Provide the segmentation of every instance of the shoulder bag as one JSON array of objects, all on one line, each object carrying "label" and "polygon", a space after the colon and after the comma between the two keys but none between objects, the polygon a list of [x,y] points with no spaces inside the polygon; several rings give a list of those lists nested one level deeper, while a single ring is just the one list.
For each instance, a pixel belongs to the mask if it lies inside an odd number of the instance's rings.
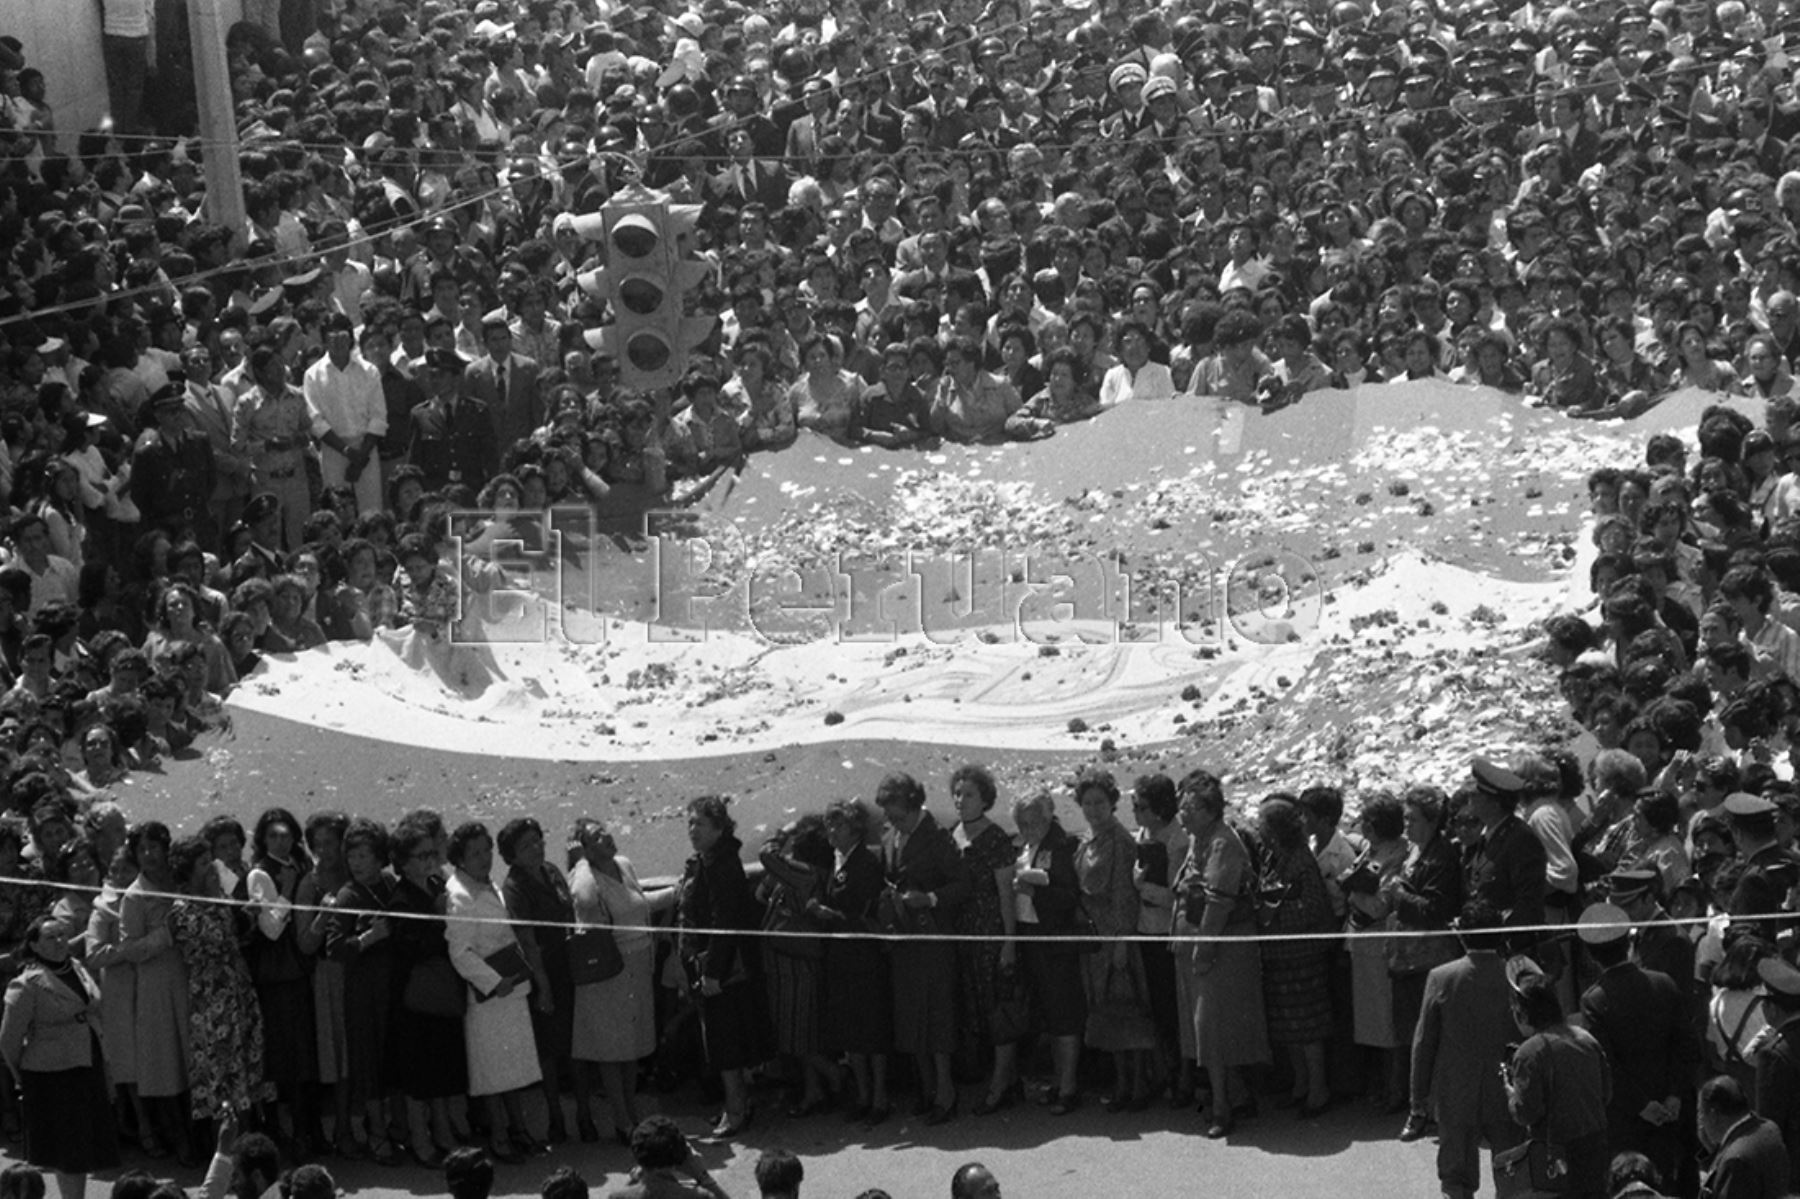
[{"label": "shoulder bag", "polygon": [[[566,942],[571,978],[576,986],[605,982],[617,976],[624,970],[623,958],[610,927],[584,927],[569,936]],[[612,915],[603,898],[597,895],[606,925],[612,925]]]}]

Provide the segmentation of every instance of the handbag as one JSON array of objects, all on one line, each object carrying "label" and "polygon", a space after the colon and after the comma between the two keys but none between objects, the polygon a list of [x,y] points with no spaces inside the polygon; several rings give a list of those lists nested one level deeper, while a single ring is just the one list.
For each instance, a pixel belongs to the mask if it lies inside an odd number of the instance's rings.
[{"label": "handbag", "polygon": [[1567,1194],[1571,1185],[1568,1157],[1565,1150],[1540,1137],[1534,1136],[1517,1146],[1493,1154],[1493,1164],[1497,1199],[1526,1199],[1530,1196]]},{"label": "handbag", "polygon": [[[584,928],[569,936],[566,943],[571,980],[577,986],[604,982],[619,975],[624,970],[624,961],[611,928]],[[608,925],[613,922],[610,911],[601,899],[601,910]]]},{"label": "handbag", "polygon": [[[499,975],[502,982],[528,980],[531,972],[519,943],[516,939],[483,958],[485,964]],[[496,997],[492,991],[485,995],[477,994],[477,1002],[485,1002]]]},{"label": "handbag", "polygon": [[430,957],[415,964],[407,978],[402,997],[402,1006],[406,1011],[421,1015],[449,1018],[462,1018],[466,1009],[468,988],[447,957]]}]

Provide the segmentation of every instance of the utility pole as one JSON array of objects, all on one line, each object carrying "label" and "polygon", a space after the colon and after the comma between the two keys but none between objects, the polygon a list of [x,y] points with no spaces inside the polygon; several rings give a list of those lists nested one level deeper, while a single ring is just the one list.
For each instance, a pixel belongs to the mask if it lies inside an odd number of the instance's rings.
[{"label": "utility pole", "polygon": [[226,55],[227,21],[222,0],[188,0],[194,69],[206,190],[206,205],[209,218],[231,230],[241,243],[246,225],[236,122]]}]

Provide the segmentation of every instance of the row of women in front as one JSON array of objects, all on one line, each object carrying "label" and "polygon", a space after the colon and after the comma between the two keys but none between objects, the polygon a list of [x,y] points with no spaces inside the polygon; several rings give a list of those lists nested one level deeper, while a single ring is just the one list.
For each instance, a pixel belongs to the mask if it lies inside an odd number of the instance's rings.
[{"label": "row of women in front", "polygon": [[[1314,843],[1335,844],[1342,799],[1328,787],[1264,802],[1247,842],[1225,823],[1224,792],[1210,775],[1140,777],[1132,791],[1135,830],[1118,819],[1119,786],[1106,771],[1086,771],[1072,787],[1087,831],[1078,839],[1063,830],[1049,789],[1012,803],[1012,833],[995,821],[996,782],[984,768],[966,765],[950,776],[955,825],[939,826],[916,779],[896,774],[882,781],[873,806],[847,799],[787,827],[763,849],[761,882],[749,881],[727,800],[705,796],[688,807],[693,856],[678,887],[646,890],[601,823],[577,821],[566,874],[550,861],[536,820],[446,828],[433,812],[413,811],[390,827],[337,813],[263,812],[249,837],[227,816],[180,840],[155,821],[126,828],[111,805],[99,805],[71,841],[40,849],[51,890],[12,889],[14,901],[44,910],[28,925],[0,1029],[0,1050],[21,1081],[27,1158],[70,1179],[117,1162],[119,1137],[197,1164],[209,1121],[260,1122],[301,1161],[317,1152],[436,1165],[453,1145],[476,1138],[503,1162],[540,1150],[523,1099],[541,1087],[551,1143],[568,1138],[562,1092],[572,1082],[576,1134],[625,1136],[643,1115],[635,1087],[645,1058],[678,1070],[684,1027],[696,1028],[708,1079],[724,1100],[713,1131],[730,1137],[751,1121],[751,1072],[779,1061],[795,1086],[790,1115],[811,1116],[838,1104],[848,1119],[875,1127],[893,1115],[890,1062],[906,1063],[918,1084],[914,1114],[935,1125],[959,1116],[958,1077],[986,1083],[972,1111],[984,1115],[1022,1099],[1022,1049],[1044,1047],[1052,1076],[1040,1099],[1058,1116],[1080,1106],[1084,1047],[1110,1111],[1141,1110],[1160,1096],[1186,1107],[1211,1077],[1209,1135],[1224,1136],[1251,1102],[1236,1071],[1285,1045],[1299,1113],[1314,1116],[1328,1104],[1327,1044],[1335,1035],[1332,939],[1258,942],[1256,932],[1322,932],[1351,927],[1386,927],[1357,913],[1364,896],[1330,889]],[[1356,950],[1338,1014],[1353,1017],[1355,1042],[1390,1050],[1409,1040],[1414,1016],[1391,983],[1390,938],[1368,937],[1374,956]],[[1380,852],[1404,861],[1409,838],[1434,837],[1444,810],[1428,795],[1368,801],[1361,822]],[[1121,934],[1193,934],[1228,934],[1229,941],[1124,942]],[[672,910],[675,938],[666,958],[647,927]],[[1397,1053],[1384,1102],[1405,1104]]]}]

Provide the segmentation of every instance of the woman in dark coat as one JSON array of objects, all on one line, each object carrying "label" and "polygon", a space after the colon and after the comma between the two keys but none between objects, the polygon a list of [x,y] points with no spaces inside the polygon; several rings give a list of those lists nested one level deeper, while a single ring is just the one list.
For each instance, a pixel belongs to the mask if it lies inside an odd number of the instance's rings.
[{"label": "woman in dark coat", "polygon": [[310,1140],[319,1139],[315,1092],[320,1073],[316,1049],[315,1008],[311,977],[313,960],[299,945],[296,919],[311,919],[310,914],[297,917],[293,909],[302,880],[312,871],[312,860],[300,840],[302,826],[290,811],[277,807],[263,811],[252,834],[253,858],[247,886],[256,924],[247,954],[268,1035],[265,1047],[265,1078],[277,1086],[278,1106],[288,1109],[290,1136],[303,1155]]},{"label": "woman in dark coat", "polygon": [[678,903],[679,953],[697,998],[708,1064],[720,1073],[725,1093],[725,1108],[712,1129],[714,1137],[733,1137],[747,1126],[751,1117],[748,1090],[748,1070],[767,1056],[759,989],[754,973],[754,939],[748,936],[702,931],[713,929],[754,930],[759,926],[754,898],[738,854],[741,848],[725,797],[705,795],[689,803],[688,833],[695,853],[686,864]]},{"label": "woman in dark coat", "polygon": [[[1452,804],[1443,791],[1433,786],[1414,786],[1402,795],[1409,854],[1400,873],[1383,881],[1380,887],[1399,929],[1407,931],[1442,930],[1441,937],[1408,936],[1388,938],[1388,967],[1392,986],[1391,997],[1402,1086],[1410,1082],[1410,1053],[1429,971],[1460,956],[1460,947],[1449,927],[1462,906],[1462,869],[1457,847],[1446,832]],[[1429,1119],[1424,1096],[1411,1096],[1403,1140],[1424,1136]]]},{"label": "woman in dark coat", "polygon": [[963,857],[970,878],[970,898],[959,911],[955,930],[974,939],[957,943],[960,1001],[958,1021],[963,1058],[972,1070],[992,1062],[987,1094],[977,1108],[977,1114],[992,1112],[1012,1101],[1018,1093],[1017,1043],[995,1035],[994,1016],[1000,1005],[1002,971],[1016,971],[1016,948],[1008,939],[1014,934],[1013,875],[1017,851],[1010,834],[989,817],[998,797],[993,775],[980,765],[964,764],[950,776],[950,790],[959,821],[952,834]]},{"label": "woman in dark coat", "polygon": [[[389,1057],[389,1033],[393,1023],[393,923],[387,916],[352,913],[382,913],[391,906],[394,884],[383,874],[388,838],[384,827],[360,817],[350,822],[341,841],[341,854],[350,879],[337,891],[325,938],[324,955],[343,966],[347,1076],[338,1084],[349,1090],[348,1104],[364,1117],[367,1141],[375,1161],[383,1166],[400,1164],[400,1151],[389,1139],[382,1104],[390,1091],[393,1077]],[[340,1145],[348,1140],[346,1129],[338,1131]]]},{"label": "woman in dark coat", "polygon": [[1033,937],[1073,933],[1083,897],[1075,858],[1078,843],[1056,821],[1052,793],[1041,790],[1013,802],[1012,815],[1022,843],[1014,876],[1020,966],[1034,1009],[1039,1033],[1051,1039],[1056,1078],[1050,1113],[1063,1116],[1079,1107],[1077,1075],[1087,1011],[1080,947],[1071,941],[1035,941]]},{"label": "woman in dark coat", "polygon": [[787,1114],[795,1119],[817,1114],[827,1109],[838,1090],[836,1061],[824,1055],[822,1037],[823,977],[823,942],[812,934],[821,930],[808,905],[819,894],[835,863],[822,816],[807,814],[781,828],[758,855],[765,872],[755,895],[764,912],[763,927],[774,934],[761,944],[757,959],[762,969],[773,1051],[794,1062],[802,1081],[800,1097]]},{"label": "woman in dark coat", "polygon": [[443,917],[447,908],[444,879],[440,872],[442,827],[402,819],[389,841],[389,857],[397,876],[387,908],[397,916],[391,923],[393,998],[387,1044],[389,1069],[400,1088],[410,1100],[411,1149],[416,1159],[429,1168],[440,1168],[444,1158],[456,1145],[449,1117],[448,1099],[466,1094],[468,1086],[463,1015],[424,1011],[407,1001],[408,985],[415,975],[436,977],[447,984],[443,993],[466,1002],[466,990],[451,966]]},{"label": "woman in dark coat", "polygon": [[36,1167],[55,1172],[62,1199],[80,1199],[89,1172],[117,1167],[119,1156],[101,1046],[98,1038],[100,990],[88,972],[71,956],[69,942],[78,932],[51,916],[40,916],[28,925],[19,953],[24,969],[6,986],[4,1018],[0,1020],[0,1055],[23,1092],[24,1158]]},{"label": "woman in dark coat", "polygon": [[509,869],[501,891],[509,914],[523,923],[514,928],[534,975],[531,1017],[542,1077],[541,1086],[549,1116],[547,1138],[550,1144],[566,1143],[568,1136],[558,1080],[570,1070],[575,986],[570,971],[566,926],[575,920],[569,884],[560,870],[547,859],[545,837],[537,820],[527,817],[510,820],[500,831],[495,845]]},{"label": "woman in dark coat", "polygon": [[[872,1128],[890,1115],[887,1057],[893,1046],[890,979],[886,948],[877,941],[833,938],[825,942],[823,960],[824,1012],[822,1039],[827,1053],[847,1056],[857,1090],[855,1106],[846,1114],[849,1120],[861,1119]],[[866,932],[874,927],[877,903],[885,885],[880,861],[866,842],[874,814],[861,801],[841,800],[829,806],[825,815],[826,832],[834,853],[834,867],[821,897],[810,902],[807,909],[828,932]]]},{"label": "woman in dark coat", "polygon": [[[935,934],[951,930],[971,887],[966,866],[951,835],[925,809],[925,788],[909,775],[897,772],[883,778],[875,798],[889,825],[883,836],[882,851],[888,885],[880,905],[881,923],[890,931],[911,934]],[[957,1114],[957,1097],[950,1063],[956,1046],[957,956],[953,942],[909,939],[894,943],[892,953],[892,1002],[896,1051],[914,1054],[920,1070],[921,1092],[915,1111],[931,1125],[945,1124]]]},{"label": "woman in dark coat", "polygon": [[[1264,995],[1269,1041],[1287,1046],[1294,1075],[1293,1097],[1305,1118],[1319,1114],[1328,1106],[1330,1094],[1324,1067],[1324,1043],[1334,1030],[1329,990],[1329,940],[1270,940],[1262,945]],[[1335,921],[1319,866],[1309,847],[1297,799],[1286,793],[1274,793],[1264,800],[1259,815],[1259,837],[1263,853],[1258,921],[1261,932],[1278,934],[1330,932]]]}]

